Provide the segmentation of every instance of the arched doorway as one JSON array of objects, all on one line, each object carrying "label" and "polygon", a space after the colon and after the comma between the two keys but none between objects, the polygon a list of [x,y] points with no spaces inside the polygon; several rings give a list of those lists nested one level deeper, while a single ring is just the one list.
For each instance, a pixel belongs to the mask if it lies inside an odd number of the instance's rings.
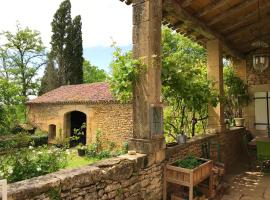
[{"label": "arched doorway", "polygon": [[[86,126],[83,127],[83,125],[86,125],[87,118],[85,113],[78,111],[73,111],[68,113],[65,116],[65,123],[66,131],[67,135],[73,138],[75,138],[72,136],[78,136],[78,139],[76,140],[70,140],[70,146],[73,147],[79,144],[81,144],[85,145],[86,143]],[[78,132],[80,132],[83,134],[78,134]]]}]

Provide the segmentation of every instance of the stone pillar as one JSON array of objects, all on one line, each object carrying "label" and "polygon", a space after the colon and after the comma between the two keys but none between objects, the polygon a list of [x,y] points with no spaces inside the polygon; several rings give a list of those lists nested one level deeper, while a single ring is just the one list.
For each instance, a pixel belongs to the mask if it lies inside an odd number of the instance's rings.
[{"label": "stone pillar", "polygon": [[[212,40],[207,41],[207,69],[208,79],[214,81],[215,85],[214,87],[218,93],[218,95],[222,97],[224,95],[223,78],[223,71],[222,50],[222,46],[220,41],[216,39]],[[224,107],[223,102],[219,103],[217,107],[215,107],[209,106],[208,111],[209,112],[208,125],[209,128],[213,128],[219,131],[221,131],[225,130],[224,115]]]},{"label": "stone pillar", "polygon": [[240,78],[245,81],[247,80],[246,73],[246,60],[242,59],[233,58],[232,61],[233,67],[235,71]]},{"label": "stone pillar", "polygon": [[[247,68],[247,63],[245,59],[241,59],[233,58],[232,60],[232,64],[235,71],[238,76],[245,82],[247,82],[247,72],[246,74]],[[251,116],[254,115],[251,113],[254,113],[254,109],[252,104],[248,104],[250,105],[243,107],[243,118],[245,118],[245,127],[249,130],[253,128],[254,126],[254,121],[253,121]]]},{"label": "stone pillar", "polygon": [[[162,0],[135,0],[133,3],[133,57],[142,59],[147,68],[145,73],[141,75],[140,79],[136,81],[134,86],[133,97],[133,137],[130,142],[130,148],[140,153],[153,154],[153,153],[157,156],[156,160],[162,160],[163,158],[159,159],[164,153],[163,149],[165,148],[164,136],[161,134],[153,134],[151,130],[151,107],[158,107],[162,109],[160,97],[161,97],[161,34],[162,12]],[[162,119],[160,122],[162,128]]]}]

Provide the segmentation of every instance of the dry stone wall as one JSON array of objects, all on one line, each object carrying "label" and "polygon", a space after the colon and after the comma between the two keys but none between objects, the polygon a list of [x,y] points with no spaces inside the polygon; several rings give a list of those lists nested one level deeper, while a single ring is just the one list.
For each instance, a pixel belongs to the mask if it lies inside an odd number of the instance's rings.
[{"label": "dry stone wall", "polygon": [[220,151],[220,155],[221,161],[225,163],[226,168],[228,168],[241,157],[245,155],[243,144],[243,140],[244,128],[236,129],[217,134],[200,136],[188,141],[186,145],[179,145],[165,149],[166,159],[163,163],[154,163],[150,164],[147,156],[142,154],[130,155],[125,155],[115,158],[105,160],[88,166],[70,170],[63,170],[43,176],[15,183],[9,185],[8,192],[8,198],[11,200],[55,200],[59,199],[68,200],[162,200],[163,172],[164,166],[167,162],[171,162],[185,157],[191,154],[198,156],[202,156],[202,144],[209,142],[213,144],[220,144],[220,148],[211,148],[211,159],[217,160],[217,152]]},{"label": "dry stone wall", "polygon": [[119,200],[157,200],[162,199],[162,172],[163,164],[154,164],[148,167],[144,167],[146,156],[137,154],[136,156],[121,157],[102,161],[94,165],[71,170],[64,170],[44,176],[39,177],[15,183],[9,185],[8,192],[8,199],[13,200],[54,200],[58,199],[69,200],[106,200],[110,199]]}]

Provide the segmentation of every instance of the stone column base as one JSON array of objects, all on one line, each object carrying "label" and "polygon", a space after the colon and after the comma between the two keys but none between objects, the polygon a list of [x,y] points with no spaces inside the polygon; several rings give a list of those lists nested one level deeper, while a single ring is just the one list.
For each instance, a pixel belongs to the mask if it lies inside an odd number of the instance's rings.
[{"label": "stone column base", "polygon": [[148,166],[154,164],[152,163],[156,163],[164,161],[165,157],[165,152],[166,144],[164,138],[156,139],[141,139],[131,138],[128,142],[129,151],[130,150],[134,150],[138,153],[145,154],[147,154],[147,158],[145,166]]}]

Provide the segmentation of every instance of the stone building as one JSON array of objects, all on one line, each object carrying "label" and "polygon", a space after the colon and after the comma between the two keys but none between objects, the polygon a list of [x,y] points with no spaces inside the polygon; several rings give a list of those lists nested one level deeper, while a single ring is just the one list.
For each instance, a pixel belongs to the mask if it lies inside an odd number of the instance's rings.
[{"label": "stone building", "polygon": [[113,141],[119,146],[131,136],[132,132],[132,108],[131,104],[121,104],[114,98],[110,91],[108,83],[94,83],[90,84],[70,85],[60,87],[32,100],[27,102],[28,112],[28,119],[30,123],[38,127],[42,130],[48,132],[49,142],[53,143],[57,142],[57,138],[62,138],[72,136],[74,128],[78,129],[85,123],[86,127],[84,136],[80,138],[80,143],[87,144],[92,144],[95,140],[97,131],[99,131],[103,142],[108,144],[109,141]]}]

